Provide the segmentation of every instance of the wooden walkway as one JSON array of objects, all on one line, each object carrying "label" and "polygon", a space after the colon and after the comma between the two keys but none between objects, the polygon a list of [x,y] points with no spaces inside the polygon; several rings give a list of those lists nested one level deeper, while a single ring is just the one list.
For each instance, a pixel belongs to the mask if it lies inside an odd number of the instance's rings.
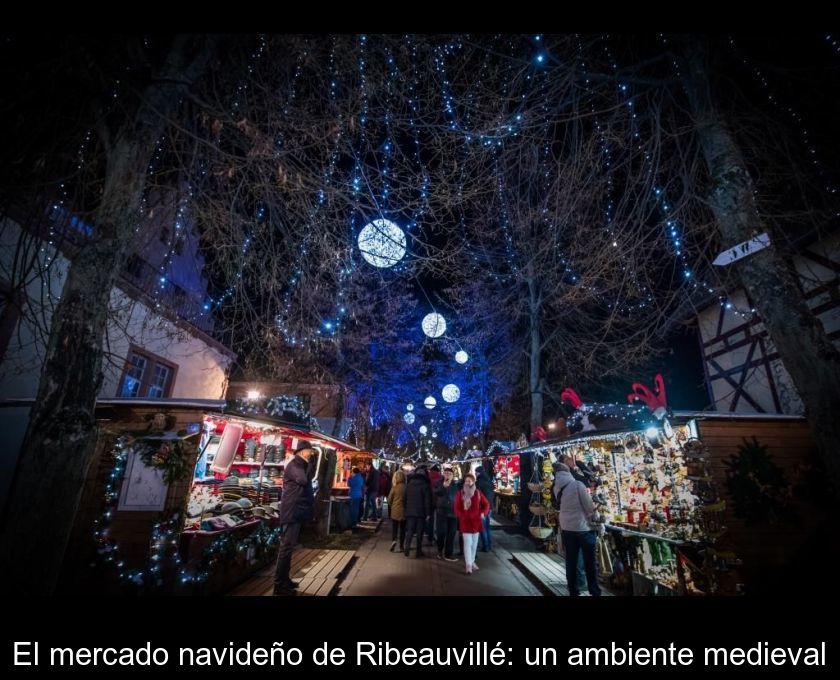
[{"label": "wooden walkway", "polygon": [[558,557],[544,553],[516,552],[512,554],[513,560],[529,575],[540,583],[552,596],[569,596],[569,592],[565,572],[565,566]]},{"label": "wooden walkway", "polygon": [[[355,555],[355,551],[341,550],[308,549],[300,547],[292,555],[291,578],[299,582],[299,586],[295,593],[299,596],[328,596],[332,593]],[[275,565],[272,564],[227,594],[234,596],[271,596],[273,592],[273,582]]]},{"label": "wooden walkway", "polygon": [[[566,577],[565,560],[557,555],[544,553],[526,552],[516,552],[511,554],[515,563],[533,579],[537,581],[547,593],[553,596],[570,596]],[[613,596],[614,594],[606,590],[603,585],[600,585],[602,596]],[[580,590],[582,595],[589,595],[585,587]]]}]

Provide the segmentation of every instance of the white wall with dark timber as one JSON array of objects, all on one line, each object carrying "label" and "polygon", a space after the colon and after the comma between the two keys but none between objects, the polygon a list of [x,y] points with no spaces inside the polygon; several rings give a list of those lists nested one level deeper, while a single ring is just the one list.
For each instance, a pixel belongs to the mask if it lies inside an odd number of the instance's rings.
[{"label": "white wall with dark timber", "polygon": [[[781,413],[801,416],[805,410],[794,385],[760,319],[741,316],[736,311],[749,312],[751,303],[743,289],[729,294],[731,309],[716,303],[698,313],[698,320],[707,386],[716,411],[744,413]],[[840,233],[836,233],[801,250],[793,259],[809,306],[822,323],[827,333],[836,346],[840,346]]]}]

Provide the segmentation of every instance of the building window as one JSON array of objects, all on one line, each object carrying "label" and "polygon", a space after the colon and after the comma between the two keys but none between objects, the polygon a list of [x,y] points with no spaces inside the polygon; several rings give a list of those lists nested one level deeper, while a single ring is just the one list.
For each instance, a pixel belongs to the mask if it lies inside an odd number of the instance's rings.
[{"label": "building window", "polygon": [[151,383],[149,387],[149,397],[162,398],[165,394],[171,372],[167,366],[160,364],[156,364],[154,367],[154,371]]},{"label": "building window", "polygon": [[171,363],[142,350],[132,347],[124,369],[118,395],[122,398],[165,398],[170,396],[177,367]]}]

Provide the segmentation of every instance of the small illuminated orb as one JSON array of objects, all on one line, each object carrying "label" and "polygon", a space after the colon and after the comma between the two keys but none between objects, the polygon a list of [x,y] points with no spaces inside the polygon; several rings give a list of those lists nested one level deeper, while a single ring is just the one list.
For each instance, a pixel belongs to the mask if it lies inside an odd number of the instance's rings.
[{"label": "small illuminated orb", "polygon": [[426,408],[431,409],[435,408],[436,404],[436,399],[432,396],[428,396],[424,401],[424,405]]},{"label": "small illuminated orb", "polygon": [[413,404],[409,403],[408,405],[407,403],[406,410],[409,411],[413,411],[414,407]]},{"label": "small illuminated orb", "polygon": [[446,331],[446,323],[444,318],[438,313],[430,313],[423,318],[422,323],[422,329],[425,335],[431,338],[436,338],[442,336]]},{"label": "small illuminated orb", "polygon": [[428,432],[428,430],[427,426],[423,425],[419,427],[419,432],[424,435]]},{"label": "small illuminated orb", "polygon": [[433,432],[432,435],[433,438],[436,438],[438,436],[436,432]]},{"label": "small illuminated orb", "polygon": [[379,268],[389,268],[397,264],[404,257],[406,250],[406,236],[403,230],[392,221],[384,219],[377,219],[365,226],[359,234],[357,242],[363,258],[370,264]]},{"label": "small illuminated orb", "polygon": [[404,420],[407,424],[412,425],[415,421],[415,416],[414,414],[409,412],[404,415]]},{"label": "small illuminated orb", "polygon": [[448,384],[442,388],[442,394],[444,401],[449,403],[453,403],[457,401],[460,397],[460,389],[456,385],[452,384]]},{"label": "small illuminated orb", "polygon": [[658,437],[659,431],[656,427],[650,427],[646,429],[646,436],[650,439],[655,439]]},{"label": "small illuminated orb", "polygon": [[457,363],[462,364],[466,364],[469,359],[468,353],[460,349],[455,355],[455,359]]}]

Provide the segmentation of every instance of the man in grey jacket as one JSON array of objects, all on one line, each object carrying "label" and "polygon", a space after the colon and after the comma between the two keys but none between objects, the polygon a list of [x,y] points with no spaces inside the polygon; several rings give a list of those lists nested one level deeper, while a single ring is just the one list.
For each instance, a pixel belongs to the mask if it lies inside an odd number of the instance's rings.
[{"label": "man in grey jacket", "polygon": [[591,496],[583,483],[574,479],[567,465],[559,463],[555,480],[554,493],[559,505],[559,514],[558,519],[566,557],[566,574],[571,597],[580,595],[577,574],[578,555],[582,552],[584,565],[589,593],[594,596],[601,596],[601,591],[598,583],[595,550],[597,539],[597,532],[590,527],[597,514]]}]

